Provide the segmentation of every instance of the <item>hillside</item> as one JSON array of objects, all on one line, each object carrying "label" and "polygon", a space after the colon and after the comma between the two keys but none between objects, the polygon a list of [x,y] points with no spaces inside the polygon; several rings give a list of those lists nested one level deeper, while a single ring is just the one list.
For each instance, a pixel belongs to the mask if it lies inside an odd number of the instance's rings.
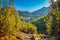
[{"label": "hillside", "polygon": [[[60,5],[60,0],[56,1],[58,0],[54,0],[52,4],[52,0],[51,1],[52,5],[52,9],[47,8],[49,7],[44,7],[33,12],[23,11],[16,10],[14,4],[14,0],[8,0],[10,1],[6,0],[5,1],[5,2],[1,0],[0,1],[0,40],[60,40],[60,10],[59,3]],[[55,7],[53,6],[56,5]],[[19,2],[20,2],[20,1],[19,0]],[[31,2],[30,1],[30,3],[31,3]],[[39,1],[39,3],[40,3],[40,2]],[[4,5],[4,3],[5,3],[5,4]],[[26,5],[25,4],[25,6],[26,6]],[[28,7],[28,6],[27,5],[27,7]],[[49,10],[49,11],[48,12],[48,10]]]},{"label": "hillside", "polygon": [[42,16],[46,15],[48,12],[48,7],[44,7],[42,8],[37,10],[33,12],[23,11],[18,11],[20,16],[24,18],[29,21],[31,21],[31,20],[39,17]]},{"label": "hillside", "polygon": [[[58,32],[58,28],[60,31],[60,26],[59,28],[60,24],[59,26],[60,22],[59,23],[60,19],[59,16],[60,18],[60,13],[59,15],[60,11],[60,10],[56,11],[56,9],[54,9],[46,15],[44,16],[39,17],[33,20],[31,23],[35,25],[37,28],[38,33],[42,33],[47,35],[48,33],[51,37],[51,38],[56,37],[54,36],[58,37],[58,36],[60,32],[59,30]],[[54,40],[52,39],[50,39],[52,40]],[[57,39],[56,38],[56,40],[57,40]],[[55,40],[55,38],[54,39]]]},{"label": "hillside", "polygon": [[40,9],[33,12],[32,11],[33,18],[39,18],[37,17],[43,16],[47,14],[49,9],[48,7],[44,7]]}]

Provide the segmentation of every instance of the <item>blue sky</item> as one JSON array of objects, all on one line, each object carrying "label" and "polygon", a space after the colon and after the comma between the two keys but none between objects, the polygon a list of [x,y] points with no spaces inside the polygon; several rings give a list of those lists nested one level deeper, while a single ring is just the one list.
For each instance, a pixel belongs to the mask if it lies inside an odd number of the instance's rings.
[{"label": "blue sky", "polygon": [[[42,8],[43,7],[48,7],[49,5],[48,0],[14,0],[14,5],[17,10],[26,11],[30,11],[31,12]],[[7,0],[3,0],[5,1]]]},{"label": "blue sky", "polygon": [[48,7],[49,5],[48,0],[16,0],[14,1],[15,7],[17,10],[26,11],[30,11],[31,12],[42,8],[43,7]]}]

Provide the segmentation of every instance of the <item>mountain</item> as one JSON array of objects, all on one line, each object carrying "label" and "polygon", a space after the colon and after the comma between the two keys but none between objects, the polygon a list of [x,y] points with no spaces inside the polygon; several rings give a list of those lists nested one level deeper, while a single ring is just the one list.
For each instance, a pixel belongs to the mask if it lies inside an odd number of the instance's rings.
[{"label": "mountain", "polygon": [[24,11],[18,11],[20,16],[26,17],[30,17],[31,13],[32,12]]},{"label": "mountain", "polygon": [[20,18],[25,20],[27,22],[31,20],[31,12],[25,11],[18,11],[19,13]]},{"label": "mountain", "polygon": [[40,9],[33,12],[32,11],[33,18],[36,18],[40,16],[46,15],[48,12],[49,7],[48,9],[48,7],[44,7]]},{"label": "mountain", "polygon": [[25,11],[18,11],[20,16],[23,18],[25,18],[27,20],[28,19],[29,20],[33,20],[31,19],[37,18],[41,16],[46,15],[48,12],[49,7],[48,9],[48,7],[44,7],[40,9],[33,12]]}]

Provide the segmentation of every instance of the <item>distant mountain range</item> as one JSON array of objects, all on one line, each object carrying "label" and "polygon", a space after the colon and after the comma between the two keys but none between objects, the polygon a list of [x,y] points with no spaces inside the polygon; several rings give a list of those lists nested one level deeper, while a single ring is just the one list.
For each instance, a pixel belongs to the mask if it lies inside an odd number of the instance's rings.
[{"label": "distant mountain range", "polygon": [[40,9],[33,12],[32,11],[33,18],[36,18],[40,16],[46,15],[48,12],[49,7],[48,9],[48,7],[44,7]]},{"label": "distant mountain range", "polygon": [[48,7],[44,7],[40,9],[33,12],[25,11],[18,11],[20,16],[21,17],[26,19],[31,20],[35,18],[37,18],[41,16],[46,15],[48,12],[49,7],[48,9]]}]

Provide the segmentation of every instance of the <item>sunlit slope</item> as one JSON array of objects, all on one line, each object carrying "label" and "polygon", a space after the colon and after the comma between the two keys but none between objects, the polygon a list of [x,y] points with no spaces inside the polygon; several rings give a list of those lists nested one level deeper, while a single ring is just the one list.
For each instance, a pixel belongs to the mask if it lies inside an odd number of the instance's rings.
[{"label": "sunlit slope", "polygon": [[[44,16],[41,16],[40,18],[37,18],[35,19],[31,23],[34,24],[38,28],[37,31],[38,31],[38,33],[44,33],[44,31],[47,31],[49,34],[53,30],[55,30],[53,33],[60,28],[59,25],[60,24],[59,22],[60,21],[60,18],[59,17],[60,17],[60,10],[56,11],[56,9],[53,9],[51,12],[48,13],[47,15]],[[58,27],[57,30],[56,27]],[[54,28],[54,29],[53,29]],[[56,29],[56,30],[55,29]],[[41,31],[42,30],[42,31]]]},{"label": "sunlit slope", "polygon": [[[21,21],[21,19],[18,12],[17,12],[15,8],[12,7],[5,7],[1,9],[1,13],[0,13],[0,32],[1,34],[6,34],[6,35],[9,34],[8,37],[9,35],[12,35],[12,36],[17,37],[17,35],[16,34],[18,33],[18,31],[23,32],[23,33],[30,33],[30,34],[36,33],[37,31],[36,30],[38,29],[33,24],[30,23],[25,23],[25,21]],[[5,36],[3,35],[3,39]],[[7,33],[7,34],[6,34]],[[19,34],[20,34],[20,33]],[[22,37],[23,38],[23,37]],[[9,39],[9,38],[8,39]]]}]

